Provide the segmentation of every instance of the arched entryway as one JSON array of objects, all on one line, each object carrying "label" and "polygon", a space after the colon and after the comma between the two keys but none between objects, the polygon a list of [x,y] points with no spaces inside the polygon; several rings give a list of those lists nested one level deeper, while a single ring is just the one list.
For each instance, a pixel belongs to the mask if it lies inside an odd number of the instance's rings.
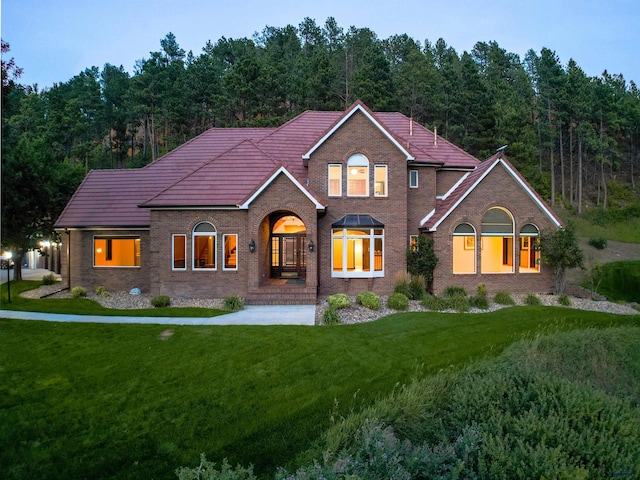
[{"label": "arched entryway", "polygon": [[270,215],[270,279],[287,279],[303,281],[306,279],[308,245],[306,227],[303,221],[292,212],[277,212]]}]

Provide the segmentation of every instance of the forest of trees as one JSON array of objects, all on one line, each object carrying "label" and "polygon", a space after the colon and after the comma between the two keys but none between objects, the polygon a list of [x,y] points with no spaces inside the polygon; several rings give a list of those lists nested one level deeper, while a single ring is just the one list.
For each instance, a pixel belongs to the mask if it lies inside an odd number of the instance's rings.
[{"label": "forest of trees", "polygon": [[373,110],[402,112],[483,160],[499,147],[508,144],[506,155],[552,205],[560,202],[581,212],[587,205],[610,206],[608,193],[613,184],[634,191],[640,160],[640,93],[634,82],[604,71],[600,77],[588,77],[573,59],[564,65],[553,50],[528,51],[524,58],[503,49],[495,42],[478,42],[470,52],[458,53],[442,39],[422,42],[401,33],[382,40],[369,28],[341,28],[332,17],[321,26],[308,17],[298,26],[268,27],[251,38],[209,40],[198,55],[183,50],[171,32],[160,43],[160,49],[137,62],[132,76],[121,66],[90,67],[67,81],[45,89],[19,83],[21,70],[9,56],[10,46],[2,41],[2,160],[3,244],[17,243],[11,237],[46,233],[88,169],[141,167],[211,127],[238,126],[277,126],[305,110],[343,110],[359,98]]}]

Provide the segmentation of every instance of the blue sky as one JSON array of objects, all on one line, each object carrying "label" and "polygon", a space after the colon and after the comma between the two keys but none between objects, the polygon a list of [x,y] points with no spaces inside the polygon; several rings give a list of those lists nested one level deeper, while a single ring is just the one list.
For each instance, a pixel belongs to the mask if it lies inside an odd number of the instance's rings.
[{"label": "blue sky", "polygon": [[88,67],[110,63],[132,72],[137,59],[148,58],[150,51],[160,50],[160,40],[173,31],[181,48],[198,55],[208,39],[215,43],[222,36],[229,38],[250,37],[267,26],[283,27],[289,24],[298,26],[305,17],[313,18],[320,27],[331,15],[345,31],[351,26],[371,28],[381,39],[404,33],[423,43],[426,38],[433,43],[441,37],[459,53],[471,50],[476,42],[496,40],[503,49],[523,56],[530,47],[539,53],[543,46],[554,50],[564,65],[572,57],[588,76],[598,76],[606,69],[611,73],[622,73],[626,79],[640,83],[640,0],[483,0],[405,0],[401,1],[327,0],[306,1],[302,0],[117,0],[107,1],[87,0],[1,0],[1,35],[11,46],[10,54],[24,71],[19,83],[47,88],[55,82],[65,82]]}]

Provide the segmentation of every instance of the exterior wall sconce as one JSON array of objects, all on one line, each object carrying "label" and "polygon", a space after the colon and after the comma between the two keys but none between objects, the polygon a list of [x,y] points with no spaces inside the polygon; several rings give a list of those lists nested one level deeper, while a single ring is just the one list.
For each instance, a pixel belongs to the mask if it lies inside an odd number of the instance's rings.
[{"label": "exterior wall sconce", "polygon": [[308,245],[309,251],[311,253],[315,252],[314,251],[315,246],[313,241],[311,240]]},{"label": "exterior wall sconce", "polygon": [[254,253],[255,251],[256,245],[254,240],[252,238],[249,244],[249,249],[250,253]]}]

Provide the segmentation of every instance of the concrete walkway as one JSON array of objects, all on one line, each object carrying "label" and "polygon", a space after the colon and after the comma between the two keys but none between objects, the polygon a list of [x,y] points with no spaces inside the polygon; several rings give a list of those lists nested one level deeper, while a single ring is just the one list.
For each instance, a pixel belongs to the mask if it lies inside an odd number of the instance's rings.
[{"label": "concrete walkway", "polygon": [[250,305],[241,311],[208,318],[145,317],[119,316],[100,316],[61,314],[0,310],[0,318],[62,322],[107,323],[140,324],[185,325],[296,325],[311,326],[315,325],[315,305],[294,305],[258,306]]}]

